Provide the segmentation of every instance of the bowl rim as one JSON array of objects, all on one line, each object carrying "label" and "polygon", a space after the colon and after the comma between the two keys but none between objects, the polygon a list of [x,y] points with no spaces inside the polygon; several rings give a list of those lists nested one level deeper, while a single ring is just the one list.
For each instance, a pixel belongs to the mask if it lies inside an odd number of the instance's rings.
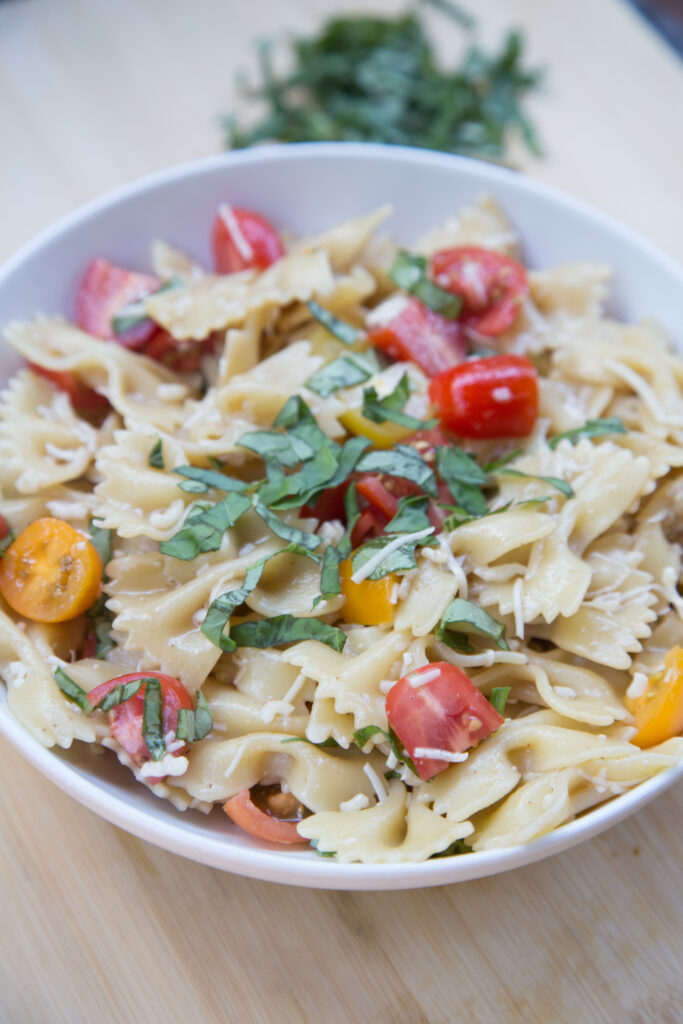
[{"label": "bowl rim", "polygon": [[[196,832],[153,814],[103,790],[101,784],[84,776],[63,759],[39,743],[11,716],[0,686],[0,733],[36,768],[63,791],[111,823],[157,846],[206,865],[256,879],[317,888],[355,890],[390,890],[432,886],[468,880],[502,872],[540,860],[590,838],[634,812],[683,777],[683,763],[663,771],[625,793],[593,808],[574,820],[526,844],[415,863],[381,864],[344,864],[316,856],[310,851],[288,851],[266,844],[234,847],[227,836]],[[212,155],[168,167],[121,185],[67,213],[23,245],[0,266],[0,288],[25,263],[46,246],[103,211],[167,185],[212,172],[220,167],[275,161],[296,161],[318,155],[353,161],[361,158],[453,169],[475,179],[482,188],[503,183],[506,189],[561,205],[584,220],[635,248],[683,287],[683,267],[647,239],[608,214],[554,186],[501,167],[460,156],[402,146],[348,142],[267,145]]]}]

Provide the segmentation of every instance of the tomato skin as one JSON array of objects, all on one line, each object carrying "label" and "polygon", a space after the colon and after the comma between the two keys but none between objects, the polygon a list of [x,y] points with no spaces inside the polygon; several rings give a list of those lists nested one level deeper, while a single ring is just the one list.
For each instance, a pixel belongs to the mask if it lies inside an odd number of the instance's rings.
[{"label": "tomato skin", "polygon": [[54,518],[46,517],[35,521],[23,530],[8,548],[0,562],[0,593],[10,606],[21,615],[33,621],[55,623],[69,621],[78,617],[92,605],[99,592],[102,573],[102,565],[99,555],[93,545],[67,522]]},{"label": "tomato skin", "polygon": [[104,340],[115,339],[124,346],[134,349],[141,347],[159,328],[149,319],[121,335],[115,335],[111,321],[116,312],[122,307],[156,290],[161,283],[156,277],[131,271],[111,263],[103,258],[95,258],[87,267],[77,294],[75,304],[75,316],[78,326],[89,333]]},{"label": "tomato skin", "polygon": [[[464,672],[447,662],[439,662],[426,665],[402,678],[391,688],[386,698],[386,710],[389,723],[412,759],[421,779],[425,781],[449,767],[451,762],[440,759],[415,756],[415,749],[430,748],[457,753],[464,752],[499,728],[505,720],[492,706]],[[414,685],[412,681],[418,682],[421,675],[439,673],[422,685]]]},{"label": "tomato skin", "polygon": [[364,474],[357,479],[356,484],[357,492],[364,497],[377,512],[388,520],[394,517],[398,510],[398,500],[383,482],[381,476],[376,474]]},{"label": "tomato skin", "polygon": [[[162,704],[162,715],[164,736],[170,732],[176,735],[178,712],[182,707],[190,711],[193,707],[193,701],[188,691],[180,681],[173,677],[154,671],[127,674],[108,681],[97,686],[88,693],[88,699],[94,708],[115,686],[144,678],[157,678],[161,684]],[[123,703],[113,708],[108,714],[111,733],[136,765],[140,766],[151,758],[142,734],[142,726],[144,699],[146,684],[143,684],[136,694]],[[186,744],[173,753],[179,755],[188,748]],[[153,783],[158,780],[149,778],[149,782]]]},{"label": "tomato skin", "polygon": [[[219,274],[229,274],[252,269],[263,270],[279,259],[284,255],[284,248],[277,232],[269,222],[255,211],[223,204],[219,209],[213,223],[211,242],[215,267]],[[233,219],[240,237],[236,243],[235,239],[234,226],[230,223]]]},{"label": "tomato skin", "polygon": [[243,790],[235,796],[229,799],[223,806],[225,813],[244,831],[258,839],[287,845],[304,844],[309,842],[298,834],[296,824],[290,821],[281,821],[271,816],[257,807],[252,800],[249,790]]},{"label": "tomato skin", "polygon": [[81,381],[71,371],[58,371],[50,370],[27,360],[27,366],[31,371],[47,380],[57,389],[65,392],[69,397],[74,410],[81,412],[94,412],[101,411],[109,407],[108,399]]},{"label": "tomato skin", "polygon": [[0,540],[4,539],[10,532],[10,528],[8,523],[4,516],[0,514]]},{"label": "tomato skin", "polygon": [[445,426],[461,437],[477,439],[527,436],[534,428],[538,412],[538,385],[537,370],[528,358],[517,355],[499,355],[468,361],[436,377],[431,381],[429,393]]},{"label": "tomato skin", "polygon": [[180,374],[197,372],[200,368],[201,361],[204,356],[212,353],[215,348],[215,337],[210,337],[201,341],[175,339],[171,334],[163,330],[159,330],[140,349],[142,354],[166,366],[174,372]]},{"label": "tomato skin", "polygon": [[465,357],[468,347],[460,324],[445,318],[427,307],[415,297],[407,300],[401,311],[386,324],[372,328],[368,333],[369,342],[397,360],[410,360],[419,366],[427,376],[434,376],[462,362]]},{"label": "tomato skin", "polygon": [[463,304],[460,320],[468,328],[483,336],[495,336],[502,333],[513,324],[522,301],[530,291],[525,268],[514,259],[496,252],[472,246],[462,246],[436,252],[432,257],[430,270],[433,280],[441,287],[461,296]]}]

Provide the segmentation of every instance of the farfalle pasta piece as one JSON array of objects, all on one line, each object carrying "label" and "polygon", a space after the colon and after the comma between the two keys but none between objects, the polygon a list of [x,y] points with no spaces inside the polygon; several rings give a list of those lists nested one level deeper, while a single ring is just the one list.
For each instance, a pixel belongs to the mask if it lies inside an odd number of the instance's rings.
[{"label": "farfalle pasta piece", "polygon": [[447,218],[443,225],[431,231],[420,239],[415,247],[418,252],[430,255],[439,250],[462,246],[482,247],[513,256],[518,254],[518,236],[496,200],[489,196],[480,196],[475,204],[463,207],[457,215]]},{"label": "farfalle pasta piece", "polygon": [[530,295],[541,314],[548,316],[561,312],[575,316],[598,317],[602,314],[604,305],[608,292],[608,283],[612,276],[611,268],[606,264],[579,261],[559,265],[546,270],[532,271],[529,275]]},{"label": "farfalle pasta piece", "polygon": [[294,244],[292,251],[308,253],[321,249],[325,251],[335,272],[344,272],[352,269],[355,264],[363,261],[364,254],[376,230],[392,214],[392,207],[387,204],[368,214],[342,222],[317,235],[304,238]]}]

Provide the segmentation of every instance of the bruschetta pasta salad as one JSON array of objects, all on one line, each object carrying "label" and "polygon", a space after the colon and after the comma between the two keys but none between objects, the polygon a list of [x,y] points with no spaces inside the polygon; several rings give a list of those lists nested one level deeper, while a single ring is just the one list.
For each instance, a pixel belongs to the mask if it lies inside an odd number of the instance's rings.
[{"label": "bruschetta pasta salad", "polygon": [[272,844],[306,844],[342,862],[405,862],[523,844],[675,764],[683,758],[683,677],[680,516],[683,505],[683,363],[654,325],[629,326],[603,315],[610,268],[587,261],[538,271],[523,267],[514,230],[492,199],[482,199],[406,250],[376,232],[389,210],[360,217],[314,238],[285,240],[259,213],[225,204],[215,213],[211,272],[165,242],[153,243],[150,274],[113,265],[100,253],[85,271],[71,319],[42,316],[6,327],[6,340],[26,361],[2,393],[0,431],[0,670],[12,714],[41,744],[68,747],[74,740],[109,747],[143,785],[181,810],[222,807],[238,828]]}]

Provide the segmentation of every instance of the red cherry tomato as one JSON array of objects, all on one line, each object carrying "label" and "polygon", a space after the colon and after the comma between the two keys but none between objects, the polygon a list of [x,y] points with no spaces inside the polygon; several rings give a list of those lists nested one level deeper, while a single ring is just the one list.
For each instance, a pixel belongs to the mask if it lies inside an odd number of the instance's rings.
[{"label": "red cherry tomato", "polygon": [[520,437],[528,435],[533,429],[538,414],[538,389],[537,370],[527,357],[515,355],[499,355],[491,357],[468,361],[437,376],[431,381],[429,393],[445,426],[461,437],[472,438],[489,438]]},{"label": "red cherry tomato", "polygon": [[428,376],[433,376],[461,362],[466,356],[467,344],[460,324],[449,320],[431,310],[416,298],[410,298],[397,315],[384,325],[372,328],[368,333],[370,343],[386,352],[394,359],[414,361]]},{"label": "red cherry tomato", "polygon": [[501,334],[514,322],[521,303],[530,290],[525,268],[514,259],[492,251],[476,247],[457,247],[434,253],[431,262],[431,276],[439,286],[461,296],[463,300],[463,308],[460,319],[463,324],[484,336],[495,336]]},{"label": "red cherry tomato", "polygon": [[[96,687],[89,692],[88,699],[94,708],[116,685],[152,677],[158,679],[161,684],[162,706],[162,716],[164,735],[171,733],[175,736],[177,727],[178,711],[182,708],[190,710],[194,707],[192,698],[182,683],[174,677],[152,671],[133,673],[117,677]],[[143,684],[135,695],[111,710],[108,714],[111,733],[138,767],[150,760],[150,754],[142,734],[143,707],[146,684]],[[185,745],[173,753],[179,755],[186,749]],[[153,783],[158,780],[149,778],[149,782]]]},{"label": "red cherry tomato", "polygon": [[0,540],[4,539],[10,532],[10,528],[8,523],[4,516],[0,515]]},{"label": "red cherry tomato", "polygon": [[105,396],[100,394],[81,381],[72,373],[68,371],[55,371],[44,368],[32,362],[27,362],[28,369],[46,379],[58,389],[68,394],[74,409],[79,412],[95,412],[104,410],[110,405]]},{"label": "red cherry tomato", "polygon": [[196,372],[200,367],[201,360],[204,356],[213,352],[215,348],[215,338],[211,336],[203,341],[197,341],[189,339],[178,340],[166,331],[159,330],[154,335],[140,350],[142,354],[166,366],[173,371],[180,374]]},{"label": "red cherry tomato", "polygon": [[282,257],[284,253],[284,248],[278,234],[269,222],[253,211],[223,204],[219,208],[213,224],[212,235],[212,246],[216,270],[223,275],[251,269],[263,270]]},{"label": "red cherry tomato", "polygon": [[357,492],[364,497],[375,510],[387,520],[392,519],[398,510],[398,499],[385,483],[383,478],[375,474],[363,474],[356,482]]},{"label": "red cherry tomato", "polygon": [[87,266],[76,297],[75,308],[76,322],[84,330],[104,340],[116,338],[123,345],[135,349],[143,345],[158,329],[154,321],[148,320],[116,337],[111,322],[113,317],[120,308],[141,298],[156,290],[161,283],[156,277],[131,271],[113,264],[103,258],[96,258]]},{"label": "red cherry tomato", "polygon": [[421,779],[426,781],[450,766],[451,762],[440,758],[420,755],[419,751],[424,749],[462,753],[498,729],[504,720],[463,671],[447,662],[437,662],[425,666],[400,679],[390,690],[386,699],[386,710],[389,723],[413,761]]},{"label": "red cherry tomato", "polygon": [[244,790],[228,800],[223,806],[224,811],[242,830],[259,839],[289,845],[293,844],[306,843],[305,839],[298,834],[295,822],[280,820],[259,809],[252,800],[249,790]]},{"label": "red cherry tomato", "polygon": [[351,533],[351,542],[354,549],[359,546],[365,541],[379,536],[383,534],[388,520],[379,513],[373,508],[369,507],[362,512]]}]

